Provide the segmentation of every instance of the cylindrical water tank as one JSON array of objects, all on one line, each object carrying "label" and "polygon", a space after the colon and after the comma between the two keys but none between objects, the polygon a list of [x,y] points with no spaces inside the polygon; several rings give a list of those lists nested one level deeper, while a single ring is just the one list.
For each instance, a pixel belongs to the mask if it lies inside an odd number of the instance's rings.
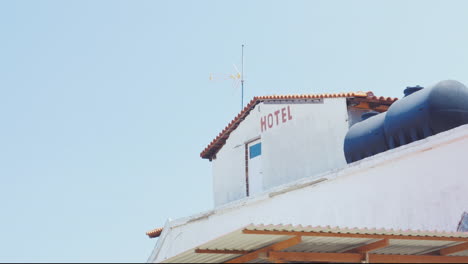
[{"label": "cylindrical water tank", "polygon": [[385,113],[381,113],[373,116],[353,125],[346,135],[345,139],[344,150],[347,163],[351,163],[387,150],[388,148],[385,138],[384,127]]},{"label": "cylindrical water tank", "polygon": [[468,123],[468,89],[460,82],[451,80],[447,80],[438,83],[431,87],[417,91],[395,102],[387,111],[384,126],[387,142],[390,149],[416,141],[427,137],[456,127]]},{"label": "cylindrical water tank", "polygon": [[356,161],[399,146],[407,144],[456,127],[461,125],[468,124],[468,89],[458,81],[449,80],[442,81],[428,88],[422,89],[422,87],[410,87],[405,90],[406,96],[392,104],[386,113],[382,113],[360,122],[352,126],[345,137],[344,148],[345,156],[348,163]]}]

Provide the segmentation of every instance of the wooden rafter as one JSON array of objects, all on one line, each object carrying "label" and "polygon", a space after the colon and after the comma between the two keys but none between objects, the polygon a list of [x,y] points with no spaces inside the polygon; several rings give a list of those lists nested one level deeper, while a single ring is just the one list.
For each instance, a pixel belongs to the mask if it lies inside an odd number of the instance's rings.
[{"label": "wooden rafter", "polygon": [[468,263],[468,256],[438,256],[416,255],[393,255],[373,254],[369,254],[369,262],[374,263]]},{"label": "wooden rafter", "polygon": [[370,106],[368,102],[361,102],[353,107],[356,107],[354,108],[365,109],[370,109]]},{"label": "wooden rafter", "polygon": [[[468,237],[448,237],[416,235],[369,234],[343,233],[316,232],[278,231],[270,230],[251,230],[245,229],[241,232],[245,234],[268,235],[281,235],[293,237],[263,248],[256,250],[202,249],[196,249],[194,253],[207,254],[221,254],[242,255],[230,260],[225,263],[243,263],[258,259],[267,259],[272,262],[277,263],[281,263],[293,261],[310,262],[362,262],[360,261],[383,263],[431,263],[435,262],[454,263],[468,263],[468,256],[448,256],[468,249]],[[378,241],[358,246],[341,253],[297,252],[283,252],[283,250],[289,248],[302,242],[302,236],[349,238],[379,239]],[[444,241],[463,242],[458,244],[449,246],[423,255],[374,254],[369,252],[384,248],[390,245],[390,239],[433,241]]]},{"label": "wooden rafter", "polygon": [[450,237],[428,236],[404,235],[376,234],[368,234],[346,233],[340,233],[318,232],[308,232],[286,231],[264,230],[254,230],[244,229],[242,232],[245,234],[268,235],[274,235],[297,236],[305,236],[328,237],[334,237],[357,238],[380,239],[393,239],[412,240],[449,241],[453,241],[468,242],[468,237]]},{"label": "wooden rafter", "polygon": [[375,111],[380,112],[386,112],[388,110],[389,106],[384,105],[380,105],[372,109]]},{"label": "wooden rafter", "polygon": [[251,253],[252,251],[234,250],[221,250],[203,249],[195,249],[195,253],[204,254],[228,254],[243,255]]},{"label": "wooden rafter", "polygon": [[348,98],[349,101],[355,103],[372,103],[376,104],[389,106],[395,102],[396,100],[393,99],[393,100],[389,98],[391,100],[382,100],[378,98],[373,99],[367,98],[362,98],[357,97],[353,98]]},{"label": "wooden rafter", "polygon": [[362,255],[354,253],[320,253],[298,252],[281,252],[273,251],[269,253],[269,258],[272,260],[287,261],[312,262],[344,262],[357,263],[362,260]]},{"label": "wooden rafter", "polygon": [[298,244],[302,242],[302,240],[300,236],[295,236],[295,237],[288,239],[260,249],[249,253],[245,255],[235,258],[226,262],[227,263],[245,263],[252,260],[259,258],[262,254],[266,256],[268,252],[273,251],[280,251]]},{"label": "wooden rafter", "polygon": [[[362,254],[354,253],[320,253],[298,252],[285,252],[271,251],[269,254],[270,259],[274,260],[283,261],[317,262],[343,262],[354,263],[362,261]],[[416,255],[394,255],[372,254],[368,254],[367,257],[368,262],[373,263],[446,263],[464,263],[468,262],[468,256],[438,256]]]},{"label": "wooden rafter", "polygon": [[343,253],[357,253],[364,254],[370,252],[374,250],[380,249],[389,246],[389,239],[383,239],[378,241],[361,246],[354,248]]},{"label": "wooden rafter", "polygon": [[463,251],[468,250],[468,242],[464,242],[466,243],[463,243],[456,245],[440,249],[439,251],[439,255],[445,256],[451,254]]}]

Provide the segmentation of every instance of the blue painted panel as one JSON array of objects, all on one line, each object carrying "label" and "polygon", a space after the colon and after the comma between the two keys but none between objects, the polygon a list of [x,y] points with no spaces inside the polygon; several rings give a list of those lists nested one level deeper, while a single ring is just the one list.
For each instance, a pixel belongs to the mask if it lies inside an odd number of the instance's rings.
[{"label": "blue painted panel", "polygon": [[249,156],[251,156],[248,158],[252,159],[256,157],[261,155],[261,143],[256,144],[249,147],[249,154],[250,152]]}]

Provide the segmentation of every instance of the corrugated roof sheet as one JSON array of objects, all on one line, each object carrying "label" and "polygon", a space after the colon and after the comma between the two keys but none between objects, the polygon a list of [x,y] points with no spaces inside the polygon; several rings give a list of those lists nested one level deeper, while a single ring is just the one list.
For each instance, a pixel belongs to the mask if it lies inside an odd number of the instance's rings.
[{"label": "corrugated roof sheet", "polygon": [[359,98],[363,101],[390,105],[397,100],[397,98],[383,97],[382,96],[378,97],[369,91],[370,92],[359,92],[315,94],[289,95],[275,95],[254,97],[244,108],[217,136],[200,154],[201,157],[207,159],[211,159],[225,143],[231,132],[235,130],[255,106],[261,102],[276,100],[300,100],[309,99],[332,98]]},{"label": "corrugated roof sheet", "polygon": [[[286,249],[281,251],[284,252],[342,253],[357,247],[378,241],[384,237],[389,240],[389,245],[371,252],[376,254],[421,255],[436,251],[443,248],[468,242],[468,233],[456,232],[444,232],[432,231],[354,228],[324,227],[281,225],[250,225],[242,229],[235,231],[164,261],[169,263],[180,262],[203,262],[207,263],[216,262],[224,262],[242,256],[241,254],[218,254],[196,253],[196,250],[249,251],[254,251],[291,238],[302,233],[302,242]],[[247,234],[245,230],[273,232],[294,232],[287,234]],[[453,253],[452,256],[468,256],[468,250]],[[253,259],[250,263],[265,262],[265,259]]]},{"label": "corrugated roof sheet", "polygon": [[396,230],[392,229],[376,228],[351,228],[343,227],[345,228],[325,226],[325,227],[320,226],[316,226],[288,225],[278,224],[280,225],[249,225],[244,229],[251,230],[278,231],[310,232],[332,233],[345,234],[361,234],[384,235],[395,235],[414,236],[439,237],[446,238],[455,237],[468,238],[468,232],[451,232],[441,231],[433,230],[435,231],[407,230],[402,230],[400,229]]}]

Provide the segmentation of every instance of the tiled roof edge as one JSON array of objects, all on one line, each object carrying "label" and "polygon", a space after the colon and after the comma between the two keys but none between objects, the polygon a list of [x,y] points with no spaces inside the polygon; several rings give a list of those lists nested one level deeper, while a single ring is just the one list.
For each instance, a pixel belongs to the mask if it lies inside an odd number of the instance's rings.
[{"label": "tiled roof edge", "polygon": [[163,230],[163,228],[158,228],[151,230],[145,233],[150,237],[148,238],[155,238],[160,236]]},{"label": "tiled roof edge", "polygon": [[256,105],[261,102],[271,100],[296,100],[307,99],[330,98],[344,98],[355,97],[364,98],[370,100],[375,100],[384,102],[388,103],[392,103],[397,100],[397,98],[385,97],[380,96],[380,97],[375,96],[372,91],[364,92],[360,91],[358,92],[339,93],[325,94],[312,94],[290,95],[274,95],[254,97],[234,119],[218,134],[216,138],[211,141],[208,145],[200,154],[201,158],[207,159],[211,160],[214,155],[218,152],[225,143],[231,132],[237,128],[237,127],[245,118]]}]

